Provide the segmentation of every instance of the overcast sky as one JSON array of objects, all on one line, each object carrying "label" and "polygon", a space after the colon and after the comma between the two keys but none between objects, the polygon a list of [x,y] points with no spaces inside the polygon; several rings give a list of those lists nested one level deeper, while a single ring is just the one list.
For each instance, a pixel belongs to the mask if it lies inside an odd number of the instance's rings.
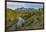
[{"label": "overcast sky", "polygon": [[37,8],[35,9],[39,8],[43,8],[43,4],[39,4],[33,3],[25,3],[13,2],[7,2],[7,8],[9,8],[14,9],[23,7],[26,8]]}]

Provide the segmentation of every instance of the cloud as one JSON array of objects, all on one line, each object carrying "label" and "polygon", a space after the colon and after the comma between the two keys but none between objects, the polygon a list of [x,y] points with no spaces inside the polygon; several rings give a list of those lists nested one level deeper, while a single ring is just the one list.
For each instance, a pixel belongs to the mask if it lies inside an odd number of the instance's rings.
[{"label": "cloud", "polygon": [[43,8],[43,4],[39,4],[33,3],[25,3],[13,2],[7,2],[7,7],[13,8],[14,9],[23,7],[26,8]]}]

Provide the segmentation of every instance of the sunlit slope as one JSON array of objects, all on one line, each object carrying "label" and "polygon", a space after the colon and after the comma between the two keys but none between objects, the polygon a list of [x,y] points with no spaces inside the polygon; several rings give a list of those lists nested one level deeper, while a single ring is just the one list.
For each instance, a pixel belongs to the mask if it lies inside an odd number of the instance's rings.
[{"label": "sunlit slope", "polygon": [[[17,23],[18,19],[19,16],[20,18],[20,16],[24,18],[25,22],[24,27],[21,28],[24,28],[25,26],[25,29],[32,29],[43,28],[43,15],[44,17],[43,13],[43,9],[42,8],[37,10],[33,12],[28,13],[30,12],[23,12],[19,11],[21,12],[16,12],[16,10],[9,9],[7,8],[6,14],[6,18],[7,26],[12,26],[16,25],[14,24]],[[13,24],[14,25],[12,25],[12,24]],[[11,28],[12,28],[13,27],[11,27]],[[16,27],[15,26],[15,28],[16,28]]]},{"label": "sunlit slope", "polygon": [[15,23],[17,19],[18,21],[18,17],[23,16],[21,17],[25,17],[25,19],[29,17],[30,15],[30,13],[21,12],[17,12],[14,10],[7,8],[6,15],[6,21],[9,26],[11,22],[11,25],[14,21]]},{"label": "sunlit slope", "polygon": [[7,8],[6,14],[6,18],[7,26],[10,26],[14,21],[15,23],[16,17],[16,15],[14,10],[10,9]]}]

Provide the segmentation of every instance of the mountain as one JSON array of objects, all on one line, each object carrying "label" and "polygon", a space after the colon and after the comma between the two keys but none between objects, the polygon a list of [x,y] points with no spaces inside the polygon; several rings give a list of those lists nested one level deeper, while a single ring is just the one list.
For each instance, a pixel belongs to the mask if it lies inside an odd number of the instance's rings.
[{"label": "mountain", "polygon": [[37,10],[33,8],[17,8],[16,11],[19,12],[31,12]]}]

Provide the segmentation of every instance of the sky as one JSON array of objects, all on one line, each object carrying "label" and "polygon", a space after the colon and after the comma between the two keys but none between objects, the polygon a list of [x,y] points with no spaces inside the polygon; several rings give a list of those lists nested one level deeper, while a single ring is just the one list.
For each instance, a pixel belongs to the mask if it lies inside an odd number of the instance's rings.
[{"label": "sky", "polygon": [[33,3],[25,3],[13,2],[7,2],[7,8],[15,9],[18,8],[23,8],[21,7],[28,8],[33,8],[38,9],[39,8],[43,8],[43,4],[39,4]]}]

